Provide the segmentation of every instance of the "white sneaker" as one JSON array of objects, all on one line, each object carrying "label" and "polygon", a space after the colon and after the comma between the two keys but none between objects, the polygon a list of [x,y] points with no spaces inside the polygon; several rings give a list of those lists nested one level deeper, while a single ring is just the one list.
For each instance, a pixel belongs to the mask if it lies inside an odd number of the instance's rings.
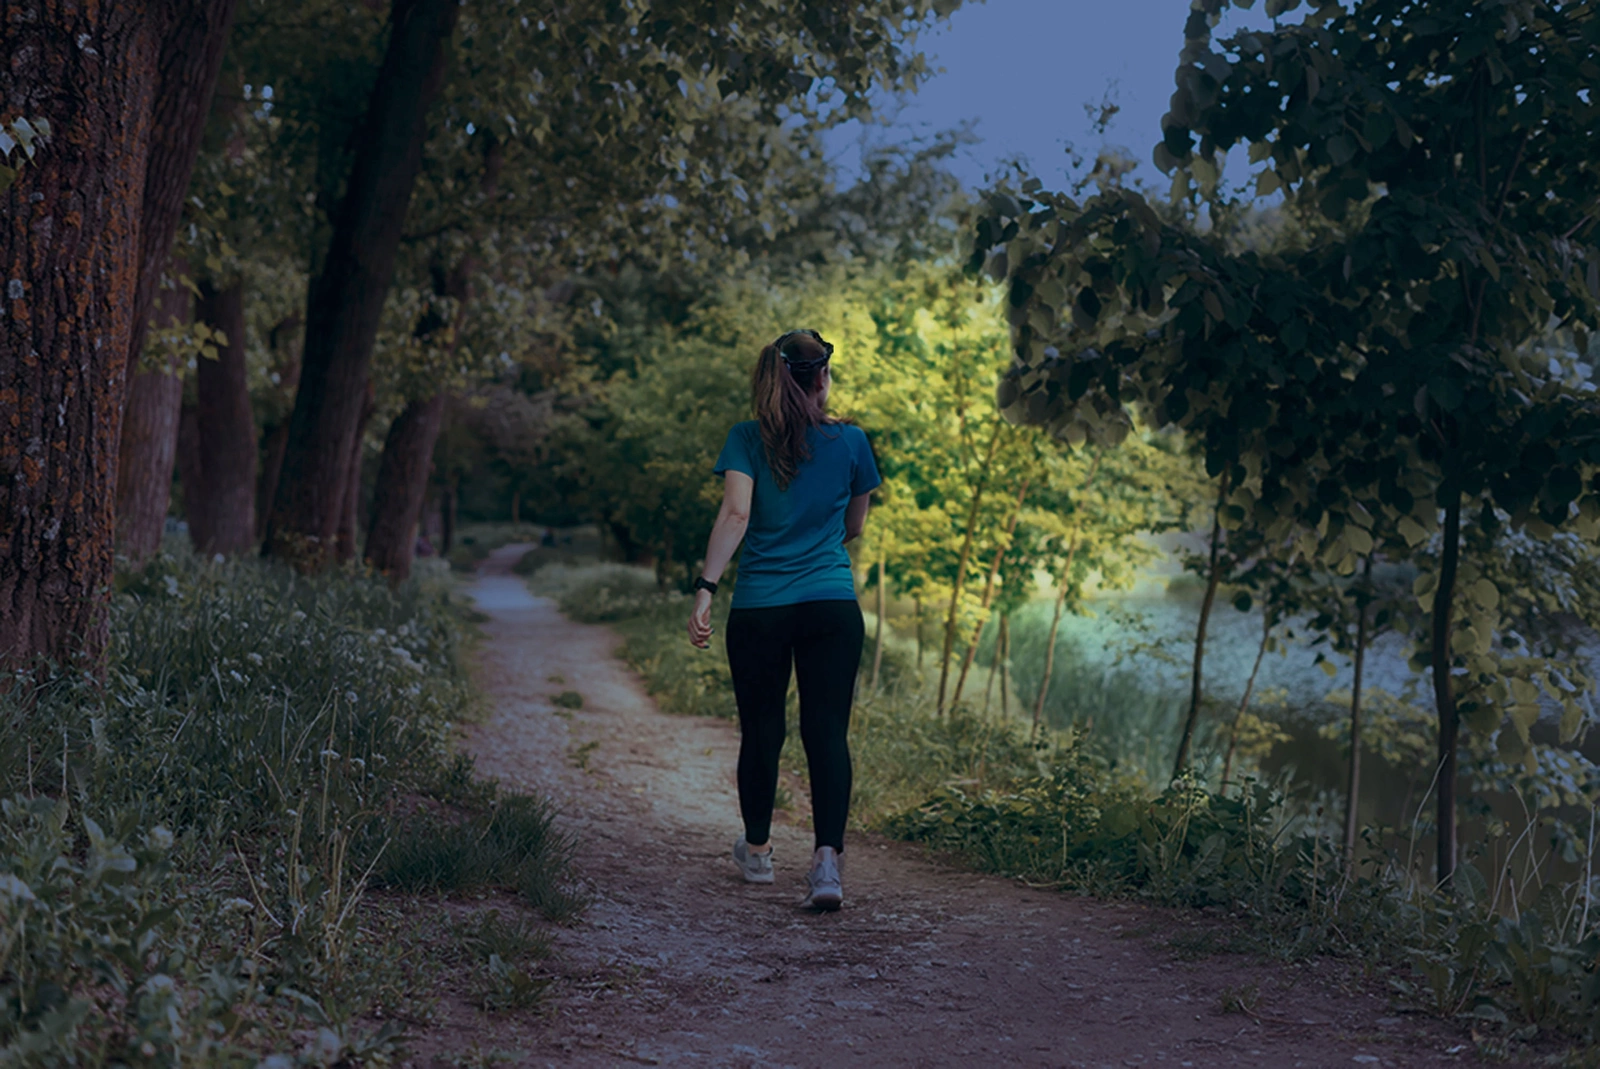
[{"label": "white sneaker", "polygon": [[758,854],[750,851],[745,838],[741,835],[733,845],[732,858],[739,867],[746,882],[755,883],[770,884],[774,882],[774,874],[772,864],[772,848],[763,853]]},{"label": "white sneaker", "polygon": [[807,873],[808,893],[801,906],[820,911],[835,911],[840,909],[842,904],[842,888],[839,867],[840,858],[832,847],[823,846],[816,850],[811,870]]}]

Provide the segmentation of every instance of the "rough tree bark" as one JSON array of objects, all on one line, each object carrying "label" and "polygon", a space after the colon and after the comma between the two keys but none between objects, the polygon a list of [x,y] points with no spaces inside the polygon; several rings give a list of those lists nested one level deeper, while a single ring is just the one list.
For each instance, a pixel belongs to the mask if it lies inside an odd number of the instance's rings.
[{"label": "rough tree bark", "polygon": [[149,314],[182,212],[194,164],[204,132],[238,0],[167,0],[143,5],[161,13],[163,37],[159,56],[153,118],[140,217],[140,267],[135,293],[133,331],[128,343],[128,368],[134,367],[143,349]]},{"label": "rough tree bark", "polygon": [[195,539],[196,548],[200,553],[232,555],[246,551],[254,543],[257,446],[248,387],[245,348],[244,297],[242,280],[236,280],[219,289],[211,283],[202,284],[199,317],[225,335],[226,343],[218,347],[218,359],[200,359],[196,376],[196,442],[201,475],[201,494],[187,499],[192,535],[202,530],[206,540]]},{"label": "rough tree bark", "polygon": [[1220,520],[1222,508],[1228,494],[1229,484],[1228,474],[1224,473],[1221,480],[1211,537],[1208,577],[1197,626],[1191,680],[1191,696],[1174,765],[1173,778],[1178,778],[1187,765],[1203,694],[1203,660],[1209,619],[1220,580],[1219,558],[1222,535]]},{"label": "rough tree bark", "polygon": [[443,86],[447,45],[460,11],[458,0],[393,0],[389,41],[357,138],[347,188],[335,212],[327,254],[309,290],[305,350],[290,432],[262,552],[282,556],[303,568],[318,568],[332,557],[346,502],[351,458],[367,384],[368,369],[384,302],[393,278],[405,216],[422,159],[427,112]]},{"label": "rough tree bark", "polygon": [[79,4],[63,0],[0,0],[0,37],[9,56],[0,67],[0,110],[8,116],[45,118],[54,134],[0,199],[0,409],[8,415],[0,424],[0,667],[73,658],[98,667],[105,647],[121,415],[128,388],[128,361],[142,348],[146,319],[181,207],[233,7],[233,0],[166,0],[144,4]]},{"label": "rough tree bark", "polygon": [[112,573],[116,471],[125,375],[138,277],[139,224],[160,41],[158,20],[139,5],[81,4],[66,0],[0,0],[0,39],[8,56],[0,68],[0,114],[47,119],[53,135],[0,198],[0,594],[0,669],[33,665],[37,659],[100,661],[107,637],[107,597]]},{"label": "rough tree bark", "polygon": [[[118,552],[137,567],[159,549],[170,502],[173,469],[177,452],[179,419],[183,395],[183,370],[174,356],[166,366],[133,371],[121,428],[117,474],[116,518]],[[184,285],[174,285],[160,293],[154,318],[159,328],[188,325],[192,314],[192,295]],[[171,273],[183,273],[185,265],[172,263]]]},{"label": "rough tree bark", "polygon": [[424,401],[412,401],[392,423],[387,434],[378,472],[366,548],[366,560],[396,583],[410,576],[417,526],[426,492],[433,451],[443,419],[446,395],[441,392]]}]

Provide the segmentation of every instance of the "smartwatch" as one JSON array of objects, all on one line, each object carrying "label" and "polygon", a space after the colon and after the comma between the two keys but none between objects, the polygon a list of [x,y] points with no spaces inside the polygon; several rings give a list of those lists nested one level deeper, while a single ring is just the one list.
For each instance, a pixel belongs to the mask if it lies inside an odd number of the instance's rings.
[{"label": "smartwatch", "polygon": [[693,583],[693,589],[697,591],[703,589],[714,595],[717,591],[719,585],[708,580],[703,576],[698,576]]}]

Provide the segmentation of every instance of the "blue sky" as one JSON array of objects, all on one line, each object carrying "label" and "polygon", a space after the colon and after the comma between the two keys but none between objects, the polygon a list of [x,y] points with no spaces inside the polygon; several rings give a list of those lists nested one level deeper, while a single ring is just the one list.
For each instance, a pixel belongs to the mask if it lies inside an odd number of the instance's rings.
[{"label": "blue sky", "polygon": [[[1008,157],[1022,155],[1047,186],[1061,187],[1067,173],[1069,143],[1091,161],[1104,142],[1129,149],[1147,180],[1160,176],[1149,160],[1171,92],[1190,0],[969,0],[940,32],[923,37],[920,43],[937,72],[916,95],[901,103],[886,99],[879,108],[890,125],[864,128],[855,122],[829,134],[828,153],[850,173],[862,140],[899,141],[957,126],[969,118],[982,142],[964,149],[951,168],[968,184],[977,186]],[[1097,104],[1108,94],[1122,108],[1103,137],[1094,131],[1083,105]],[[1253,11],[1231,12],[1221,28],[1268,25],[1259,3]]]}]

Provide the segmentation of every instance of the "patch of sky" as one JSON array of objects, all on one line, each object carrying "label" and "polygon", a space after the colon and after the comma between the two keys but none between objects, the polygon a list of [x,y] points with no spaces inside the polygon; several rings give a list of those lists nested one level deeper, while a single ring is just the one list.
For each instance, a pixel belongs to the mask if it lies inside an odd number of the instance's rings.
[{"label": "patch of sky", "polygon": [[[963,5],[945,26],[920,40],[934,74],[916,95],[900,100],[883,94],[873,98],[877,116],[872,122],[848,121],[826,134],[827,155],[848,180],[860,176],[862,154],[884,144],[923,140],[970,122],[976,138],[952,157],[951,169],[968,187],[981,188],[1019,163],[1050,186],[1066,187],[1080,172],[1074,158],[1091,162],[1103,147],[1113,147],[1137,162],[1135,177],[1163,189],[1167,184],[1150,160],[1172,89],[1190,0],[1124,0],[1107,4],[1066,3],[1061,0],[990,0]],[[1239,30],[1268,28],[1272,23],[1259,7],[1251,10],[1230,9],[1214,32],[1219,39]],[[1242,185],[1250,169],[1242,151],[1233,154],[1223,175],[1229,183]],[[1101,127],[1102,102],[1116,105],[1116,113]]]}]

